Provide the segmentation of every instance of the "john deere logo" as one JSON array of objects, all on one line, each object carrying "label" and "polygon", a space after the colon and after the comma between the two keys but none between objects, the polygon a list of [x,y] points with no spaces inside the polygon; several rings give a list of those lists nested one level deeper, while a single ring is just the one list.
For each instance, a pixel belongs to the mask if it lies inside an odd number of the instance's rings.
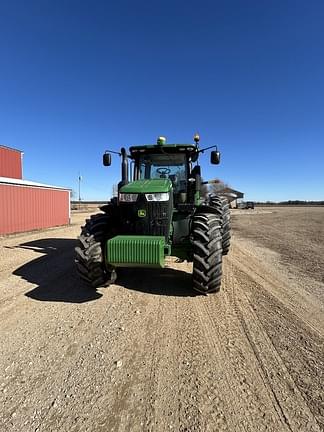
[{"label": "john deere logo", "polygon": [[140,218],[145,217],[146,217],[146,211],[145,209],[141,209],[139,210],[138,211],[138,217],[142,217]]}]

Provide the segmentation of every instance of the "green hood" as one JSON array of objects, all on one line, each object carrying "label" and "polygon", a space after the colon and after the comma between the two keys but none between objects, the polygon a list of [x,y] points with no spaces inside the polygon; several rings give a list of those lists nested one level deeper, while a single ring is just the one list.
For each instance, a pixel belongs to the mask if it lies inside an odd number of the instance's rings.
[{"label": "green hood", "polygon": [[121,187],[120,192],[123,193],[148,193],[169,192],[172,188],[172,184],[171,180],[167,179],[152,179],[148,180],[139,180],[131,182]]}]

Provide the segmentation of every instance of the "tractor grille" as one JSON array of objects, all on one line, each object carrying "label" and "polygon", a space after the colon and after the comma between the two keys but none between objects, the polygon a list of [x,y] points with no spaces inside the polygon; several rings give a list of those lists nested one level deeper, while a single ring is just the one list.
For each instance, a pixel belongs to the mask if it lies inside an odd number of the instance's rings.
[{"label": "tractor grille", "polygon": [[170,194],[170,200],[166,202],[148,202],[144,195],[139,195],[136,203],[119,203],[121,226],[121,234],[132,235],[141,235],[164,236],[165,240],[168,240],[173,206],[172,199],[172,194]]}]

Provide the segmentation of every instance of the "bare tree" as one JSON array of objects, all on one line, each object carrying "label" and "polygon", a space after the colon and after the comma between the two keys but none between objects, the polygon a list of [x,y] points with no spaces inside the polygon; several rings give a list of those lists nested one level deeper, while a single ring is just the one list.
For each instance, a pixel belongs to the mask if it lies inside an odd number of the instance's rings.
[{"label": "bare tree", "polygon": [[210,181],[209,189],[210,193],[218,193],[229,186],[228,184],[219,179],[215,179]]}]

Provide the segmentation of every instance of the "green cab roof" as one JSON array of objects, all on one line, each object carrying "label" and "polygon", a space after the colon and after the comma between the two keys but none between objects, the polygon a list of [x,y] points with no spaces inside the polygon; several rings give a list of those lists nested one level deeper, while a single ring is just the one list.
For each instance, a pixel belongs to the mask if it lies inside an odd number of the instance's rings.
[{"label": "green cab roof", "polygon": [[145,180],[137,180],[129,183],[121,187],[120,192],[123,193],[150,193],[169,192],[172,188],[172,184],[171,180],[167,179],[149,179]]}]

